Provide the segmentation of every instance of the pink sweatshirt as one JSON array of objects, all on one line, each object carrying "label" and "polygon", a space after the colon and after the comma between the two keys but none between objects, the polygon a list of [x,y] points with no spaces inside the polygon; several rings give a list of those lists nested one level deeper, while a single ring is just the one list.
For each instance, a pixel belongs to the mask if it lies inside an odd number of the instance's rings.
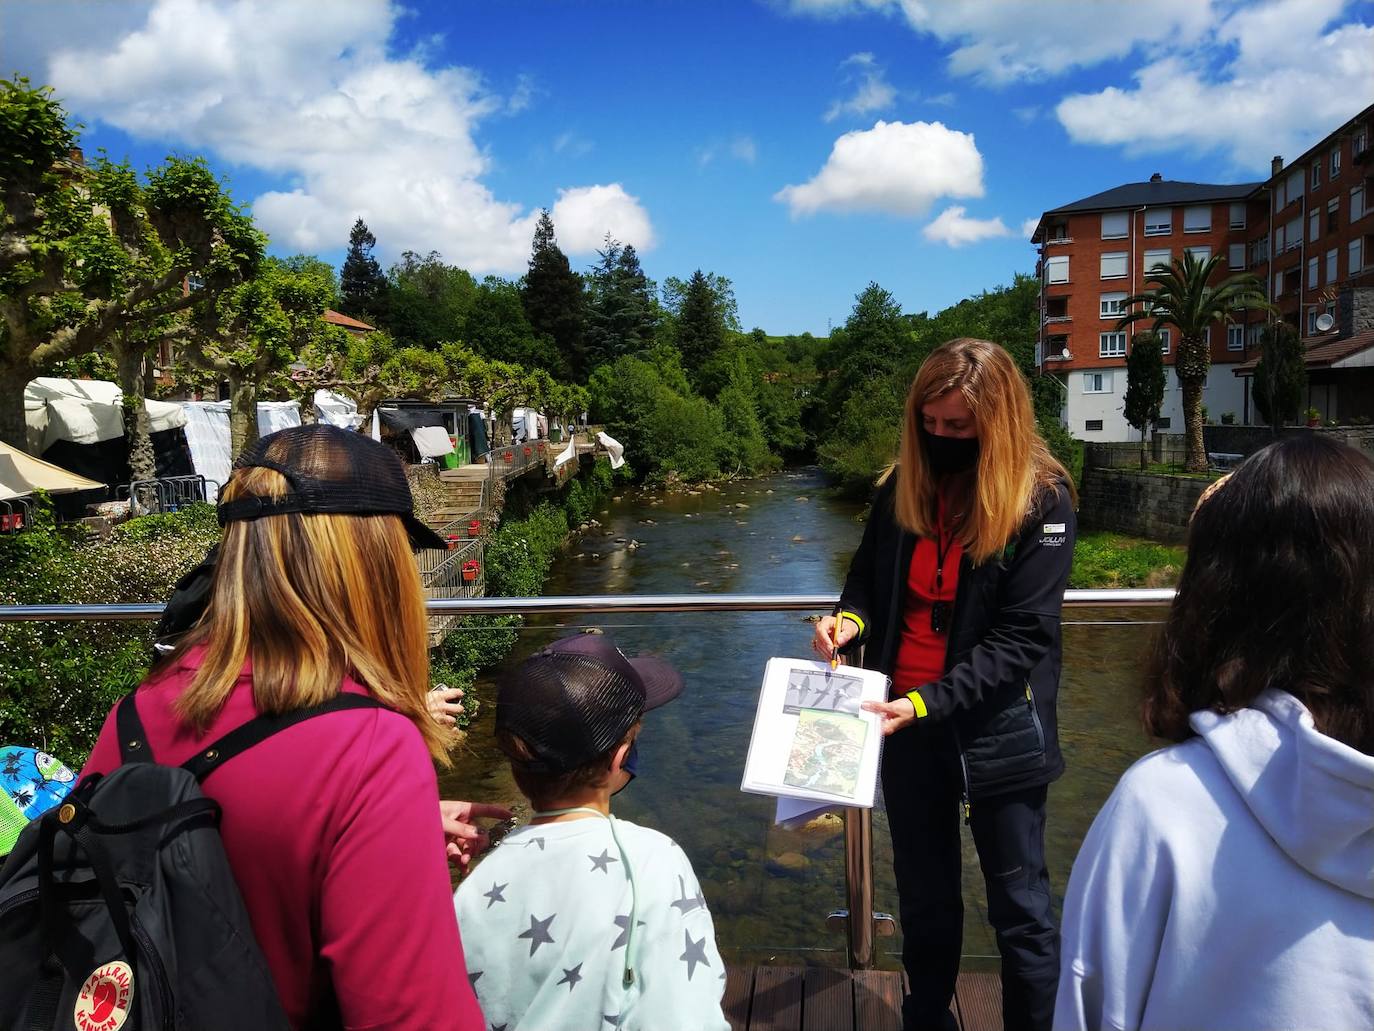
[{"label": "pink sweatshirt", "polygon": [[[203,792],[222,806],[221,836],[256,935],[292,1026],[301,1027],[331,981],[347,1029],[477,1030],[485,1026],[467,975],[451,894],[434,767],[417,728],[400,713],[368,709],[326,714],[288,728],[226,763],[203,781]],[[204,746],[256,715],[251,692],[251,667],[246,667],[208,734],[197,736],[175,718],[171,705],[190,680],[199,658],[194,652],[141,685],[136,704],[156,761],[179,765]],[[114,716],[111,711],[82,774],[108,772],[120,764]],[[348,678],[341,690],[366,694],[365,687]]]}]

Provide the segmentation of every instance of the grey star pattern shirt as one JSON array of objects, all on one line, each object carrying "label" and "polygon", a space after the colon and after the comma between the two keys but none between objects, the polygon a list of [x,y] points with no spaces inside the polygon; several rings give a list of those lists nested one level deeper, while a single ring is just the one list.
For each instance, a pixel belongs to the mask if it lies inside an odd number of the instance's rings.
[{"label": "grey star pattern shirt", "polygon": [[511,1031],[589,1031],[598,1027],[640,1031],[729,1031],[720,1005],[726,981],[709,910],[688,857],[669,837],[621,819],[615,824],[639,890],[632,943],[635,984],[625,989],[623,979],[631,898],[630,884],[607,820],[591,818],[523,828],[510,834],[467,875],[454,895],[467,966],[487,1023]]}]

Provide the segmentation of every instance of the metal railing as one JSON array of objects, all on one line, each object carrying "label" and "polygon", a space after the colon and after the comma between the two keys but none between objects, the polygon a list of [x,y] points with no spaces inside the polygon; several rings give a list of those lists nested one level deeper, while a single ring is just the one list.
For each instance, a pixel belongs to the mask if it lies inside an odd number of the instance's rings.
[{"label": "metal railing", "polygon": [[[622,613],[749,612],[829,611],[839,602],[835,594],[759,595],[639,595],[520,598],[469,597],[426,600],[430,617],[453,617],[478,614],[559,615]],[[872,810],[843,808],[846,908],[830,914],[828,924],[845,929],[850,968],[869,969],[875,964],[875,936],[894,934],[893,918],[873,910]],[[0,606],[0,623],[14,621],[132,621],[157,619],[163,605],[123,603],[103,605],[36,605]],[[1171,602],[1176,592],[1168,589],[1066,590],[1065,607],[1119,607],[1162,606]],[[436,554],[458,560],[467,548]]]}]

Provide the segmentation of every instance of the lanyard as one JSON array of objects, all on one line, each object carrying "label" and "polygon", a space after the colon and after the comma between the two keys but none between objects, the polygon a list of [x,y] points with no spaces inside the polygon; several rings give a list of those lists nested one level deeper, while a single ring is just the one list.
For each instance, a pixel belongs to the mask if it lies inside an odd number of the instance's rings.
[{"label": "lanyard", "polygon": [[583,813],[603,818],[608,821],[613,841],[616,845],[631,889],[631,903],[628,921],[626,928],[626,947],[623,980],[623,987],[628,988],[634,984],[634,973],[631,952],[633,945],[634,928],[637,916],[637,888],[633,870],[616,830],[616,819],[609,814],[590,807],[580,806],[559,809],[533,812],[533,818],[555,817],[575,813]]}]

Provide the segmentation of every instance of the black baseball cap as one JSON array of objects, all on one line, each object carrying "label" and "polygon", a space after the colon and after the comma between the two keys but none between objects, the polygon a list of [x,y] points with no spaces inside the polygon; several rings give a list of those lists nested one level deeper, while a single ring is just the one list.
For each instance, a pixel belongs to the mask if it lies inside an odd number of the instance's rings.
[{"label": "black baseball cap", "polygon": [[665,661],[649,656],[627,657],[604,635],[581,635],[557,641],[526,659],[502,680],[496,700],[495,727],[522,739],[534,757],[522,766],[536,772],[562,773],[586,764],[613,749],[644,713],[676,698],[684,688],[681,676]]},{"label": "black baseball cap", "polygon": [[219,524],[286,513],[395,514],[402,519],[414,548],[446,548],[446,542],[415,516],[412,496],[402,463],[390,448],[361,434],[338,427],[318,424],[292,427],[261,438],[243,452],[235,464],[235,469],[260,467],[275,470],[288,480],[291,490],[279,498],[256,496],[241,497],[218,505]]}]

